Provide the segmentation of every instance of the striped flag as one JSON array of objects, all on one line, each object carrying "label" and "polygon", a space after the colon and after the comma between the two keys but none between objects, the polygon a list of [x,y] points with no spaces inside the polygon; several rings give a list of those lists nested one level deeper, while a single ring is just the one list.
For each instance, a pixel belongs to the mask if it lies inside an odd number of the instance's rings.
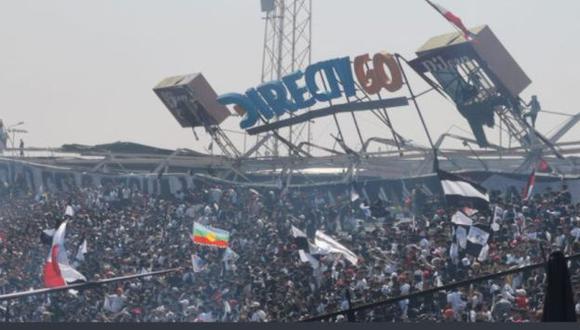
[{"label": "striped flag", "polygon": [[453,13],[442,6],[438,4],[432,2],[428,0],[425,1],[430,5],[444,17],[452,24],[462,32],[466,40],[473,40],[473,35],[465,26],[460,18]]},{"label": "striped flag", "polygon": [[72,283],[79,282],[86,282],[86,278],[69,264],[67,253],[65,247],[65,235],[67,222],[65,220],[53,235],[52,245],[47,259],[43,267],[43,280],[45,287],[50,288],[65,286]]},{"label": "striped flag", "polygon": [[194,222],[192,239],[194,244],[212,246],[224,249],[228,247],[230,235],[227,231],[207,226]]},{"label": "striped flag", "polygon": [[464,179],[456,175],[440,170],[438,170],[438,174],[445,197],[447,204],[461,208],[468,206],[479,210],[483,212],[489,212],[489,197],[485,188],[477,184]]}]

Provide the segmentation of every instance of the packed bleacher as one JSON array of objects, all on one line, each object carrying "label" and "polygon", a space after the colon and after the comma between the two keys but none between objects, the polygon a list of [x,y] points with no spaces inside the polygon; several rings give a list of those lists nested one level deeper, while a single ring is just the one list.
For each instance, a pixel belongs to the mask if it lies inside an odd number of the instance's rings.
[{"label": "packed bleacher", "polygon": [[[352,305],[378,301],[500,271],[541,262],[550,251],[561,250],[567,255],[580,253],[580,204],[574,204],[564,185],[560,191],[539,191],[529,200],[523,201],[519,195],[492,192],[489,214],[465,208],[459,211],[473,223],[466,227],[453,218],[458,209],[448,207],[436,196],[424,195],[420,186],[399,200],[376,199],[368,201],[358,196],[330,193],[324,189],[304,191],[239,188],[199,182],[194,190],[180,192],[174,196],[150,196],[121,185],[75,189],[65,192],[29,191],[16,185],[4,184],[0,190],[0,293],[10,293],[43,287],[42,270],[51,246],[42,236],[66,220],[66,248],[72,264],[91,281],[176,267],[185,269],[169,275],[126,281],[86,290],[73,290],[24,298],[9,303],[10,321],[99,322],[241,322],[297,321],[349,308],[348,291]],[[376,311],[359,315],[363,321],[507,322],[536,322],[542,318],[545,272],[540,269],[416,299],[404,300]],[[357,256],[355,263],[339,253],[302,253],[293,228],[306,234],[308,241],[314,242],[317,232],[324,232]],[[227,250],[192,243],[193,222],[230,232]],[[473,252],[473,242],[465,239],[470,227],[486,228],[489,237]],[[579,262],[569,262],[572,278],[580,276]],[[5,301],[0,308],[0,315],[8,309]],[[78,250],[86,240],[86,254]]]}]

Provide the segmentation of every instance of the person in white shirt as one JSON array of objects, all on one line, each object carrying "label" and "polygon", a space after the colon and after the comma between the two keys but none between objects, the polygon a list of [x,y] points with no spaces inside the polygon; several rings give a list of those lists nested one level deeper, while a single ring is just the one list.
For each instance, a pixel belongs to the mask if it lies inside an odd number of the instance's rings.
[{"label": "person in white shirt", "polygon": [[[399,306],[401,310],[402,314],[402,318],[405,319],[407,318],[409,299],[405,299],[400,301],[399,302]],[[411,286],[407,283],[405,283],[400,286],[400,289],[401,295],[409,295]]]},{"label": "person in white shirt", "polygon": [[458,318],[465,309],[467,305],[465,301],[463,301],[461,296],[461,292],[460,292],[456,290],[451,292],[447,295],[447,302],[452,305],[451,306],[453,310],[455,313],[455,317]]},{"label": "person in white shirt", "polygon": [[492,322],[494,321],[493,318],[491,311],[487,309],[485,305],[482,306],[482,312],[481,310],[480,315],[483,321],[488,322]]},{"label": "person in white shirt", "polygon": [[572,237],[574,237],[576,242],[580,242],[580,227],[574,227],[576,228],[572,229],[570,233]]},{"label": "person in white shirt", "polygon": [[420,242],[419,244],[422,249],[429,249],[431,245],[431,243],[428,239],[427,237],[423,237]]},{"label": "person in white shirt", "polygon": [[263,310],[259,308],[252,314],[251,319],[251,321],[254,322],[267,322],[267,315],[264,310]]},{"label": "person in white shirt", "polygon": [[470,309],[469,318],[469,322],[474,323],[478,322],[477,321],[477,315],[476,311],[472,309],[471,311]]}]

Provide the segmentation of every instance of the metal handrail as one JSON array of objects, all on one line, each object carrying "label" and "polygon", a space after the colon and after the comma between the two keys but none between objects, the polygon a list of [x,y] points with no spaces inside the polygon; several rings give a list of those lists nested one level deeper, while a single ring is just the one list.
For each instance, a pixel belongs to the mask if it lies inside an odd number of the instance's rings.
[{"label": "metal handrail", "polygon": [[[333,318],[340,315],[347,315],[347,314],[370,309],[381,306],[393,304],[402,300],[415,298],[445,290],[446,291],[460,287],[466,287],[472,284],[510,275],[547,266],[547,262],[535,264],[511,269],[501,272],[487,275],[472,279],[460,281],[437,287],[392,298],[391,298],[377,302],[365,304],[345,310],[327,314],[303,320],[302,322],[310,322],[321,321]],[[580,253],[566,258],[567,261],[576,260],[580,260]]]}]

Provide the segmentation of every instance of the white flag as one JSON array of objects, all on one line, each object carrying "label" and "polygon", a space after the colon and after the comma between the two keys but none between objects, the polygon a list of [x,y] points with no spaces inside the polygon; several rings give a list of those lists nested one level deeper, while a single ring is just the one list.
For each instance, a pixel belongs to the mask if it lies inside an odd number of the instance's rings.
[{"label": "white flag", "polygon": [[88,251],[87,246],[87,241],[85,238],[81,244],[78,249],[75,259],[80,262],[84,261],[85,259],[85,255],[86,255]]},{"label": "white flag", "polygon": [[320,231],[316,231],[315,238],[315,245],[322,249],[327,251],[330,253],[335,253],[340,254],[346,258],[350,262],[354,265],[356,265],[358,261],[358,257],[354,253],[338,242]]},{"label": "white flag", "polygon": [[468,226],[472,226],[474,221],[462,212],[461,211],[457,211],[452,217],[452,223],[459,225]]},{"label": "white flag", "polygon": [[306,233],[305,233],[296,227],[292,225],[291,229],[291,233],[293,237],[298,238],[307,238],[307,237]]},{"label": "white flag", "polygon": [[193,254],[191,258],[192,258],[192,268],[194,272],[194,273],[198,273],[204,271],[206,267],[203,260],[197,255],[195,254]]},{"label": "white flag", "polygon": [[72,206],[71,205],[67,205],[65,211],[65,216],[75,217],[74,216],[74,210]]},{"label": "white flag", "polygon": [[315,269],[319,268],[320,264],[319,263],[311,254],[307,253],[303,250],[299,250],[299,252],[300,260],[305,263],[307,262],[311,264],[312,268]]},{"label": "white flag", "polygon": [[455,234],[457,239],[458,244],[460,249],[465,249],[467,244],[467,230],[463,227],[458,227]]},{"label": "white flag", "polygon": [[477,259],[479,262],[483,262],[487,260],[489,253],[489,246],[487,243],[481,250],[479,255]]},{"label": "white flag", "polygon": [[239,259],[239,255],[230,248],[228,246],[224,252],[223,258],[222,261],[226,262],[231,261],[235,261]]}]

